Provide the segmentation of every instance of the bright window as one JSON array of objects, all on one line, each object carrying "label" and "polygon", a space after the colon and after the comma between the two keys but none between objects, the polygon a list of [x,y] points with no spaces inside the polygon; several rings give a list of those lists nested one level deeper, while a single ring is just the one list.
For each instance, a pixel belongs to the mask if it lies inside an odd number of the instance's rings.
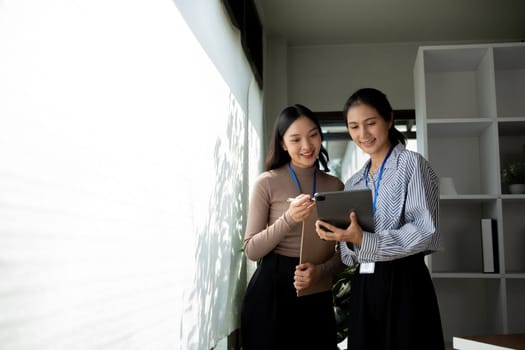
[{"label": "bright window", "polygon": [[240,249],[248,194],[247,174],[258,161],[258,132],[203,49],[194,37],[171,0],[58,1],[7,0],[0,5],[0,187],[0,349],[208,349],[235,328],[242,261]]}]

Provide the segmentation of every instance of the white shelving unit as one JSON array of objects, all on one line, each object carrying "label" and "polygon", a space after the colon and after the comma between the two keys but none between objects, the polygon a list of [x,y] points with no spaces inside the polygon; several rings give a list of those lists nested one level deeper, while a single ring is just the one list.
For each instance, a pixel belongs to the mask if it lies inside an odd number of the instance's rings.
[{"label": "white shelving unit", "polygon": [[[501,184],[501,169],[508,161],[525,157],[525,43],[509,43],[504,44],[455,45],[451,46],[425,46],[419,48],[414,69],[415,99],[418,151],[428,158],[439,177],[453,177],[457,194],[440,196],[440,227],[444,240],[444,251],[431,255],[427,260],[433,279],[439,302],[446,343],[452,348],[452,336],[508,334],[525,332],[525,195],[509,194],[507,187]],[[483,273],[483,265],[480,221],[483,217],[497,220],[499,273]]]}]

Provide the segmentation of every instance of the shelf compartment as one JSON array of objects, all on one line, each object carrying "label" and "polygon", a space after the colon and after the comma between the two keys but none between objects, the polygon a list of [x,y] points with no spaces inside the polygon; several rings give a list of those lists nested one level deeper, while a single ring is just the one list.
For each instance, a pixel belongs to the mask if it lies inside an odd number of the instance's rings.
[{"label": "shelf compartment", "polygon": [[[500,169],[503,169],[509,162],[521,160],[525,162],[525,118],[519,118],[523,120],[511,120],[507,119],[498,123],[500,162]],[[508,185],[502,184],[502,193],[509,194]]]},{"label": "shelf compartment", "polygon": [[525,279],[507,279],[507,293],[508,315],[508,333],[521,333],[525,332]]},{"label": "shelf compartment", "polygon": [[483,194],[496,195],[500,193],[499,178],[499,158],[498,149],[492,145],[497,144],[497,130],[495,122],[459,122],[455,123],[445,122],[440,123],[433,121],[428,123],[428,159],[439,177],[453,177],[458,194]]},{"label": "shelf compartment", "polygon": [[480,136],[493,124],[491,120],[486,118],[471,118],[455,119],[450,118],[446,119],[428,119],[427,123],[428,131],[428,137],[455,137]]},{"label": "shelf compartment", "polygon": [[495,78],[497,105],[497,113],[498,117],[525,117],[525,99],[522,97],[525,90],[525,46],[509,46],[505,47],[493,47],[495,74]]},{"label": "shelf compartment", "polygon": [[451,341],[453,336],[461,336],[485,334],[500,334],[504,332],[504,306],[502,300],[502,295],[503,291],[501,279],[434,279],[433,282],[437,293],[443,327],[444,335],[446,341]]},{"label": "shelf compartment", "polygon": [[497,200],[486,200],[477,199],[473,200],[440,200],[440,230],[444,244],[444,250],[430,255],[430,265],[432,273],[477,274],[482,273],[483,269],[481,230],[481,218],[497,218]]},{"label": "shelf compartment", "polygon": [[525,117],[521,117],[519,118],[505,118],[499,119],[499,134],[502,136],[525,136]]},{"label": "shelf compartment", "polygon": [[495,117],[496,113],[494,84],[492,51],[487,47],[471,47],[459,49],[429,49],[424,51],[425,82],[427,118],[466,118]]},{"label": "shelf compartment", "polygon": [[502,200],[503,224],[505,252],[505,264],[507,273],[525,273],[525,255],[523,252],[525,245],[525,222],[523,219],[523,215],[525,212],[525,200],[522,195],[521,201],[520,199],[506,199]]}]

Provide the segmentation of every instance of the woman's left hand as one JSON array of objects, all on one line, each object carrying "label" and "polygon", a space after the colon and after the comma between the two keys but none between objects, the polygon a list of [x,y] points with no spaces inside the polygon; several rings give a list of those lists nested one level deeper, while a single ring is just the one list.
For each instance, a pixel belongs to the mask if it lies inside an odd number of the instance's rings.
[{"label": "woman's left hand", "polygon": [[319,275],[320,273],[318,269],[314,264],[308,263],[304,263],[296,266],[294,277],[294,286],[296,290],[300,291],[305,289],[309,287],[317,281],[320,277]]},{"label": "woman's left hand", "polygon": [[345,241],[354,244],[361,245],[363,237],[363,232],[361,227],[358,222],[356,212],[351,212],[349,216],[350,220],[350,225],[345,229],[341,229],[322,220],[317,220],[315,225],[317,234],[320,238],[324,240],[337,241]]}]

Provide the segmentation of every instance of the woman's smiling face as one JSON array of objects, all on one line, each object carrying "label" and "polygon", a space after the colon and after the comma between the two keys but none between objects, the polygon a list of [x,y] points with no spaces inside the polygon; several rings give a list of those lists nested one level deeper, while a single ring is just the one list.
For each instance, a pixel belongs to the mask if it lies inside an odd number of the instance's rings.
[{"label": "woman's smiling face", "polygon": [[378,113],[376,109],[366,104],[359,103],[350,107],[347,113],[346,120],[349,133],[353,141],[366,153],[370,155],[379,154],[387,152],[390,147],[389,130],[392,125],[393,121],[388,122]]},{"label": "woman's smiling face", "polygon": [[287,151],[290,156],[292,165],[296,167],[305,168],[313,167],[318,157],[321,147],[321,135],[315,123],[308,118],[303,116],[301,116],[291,124],[284,134],[281,145],[285,151]]}]

